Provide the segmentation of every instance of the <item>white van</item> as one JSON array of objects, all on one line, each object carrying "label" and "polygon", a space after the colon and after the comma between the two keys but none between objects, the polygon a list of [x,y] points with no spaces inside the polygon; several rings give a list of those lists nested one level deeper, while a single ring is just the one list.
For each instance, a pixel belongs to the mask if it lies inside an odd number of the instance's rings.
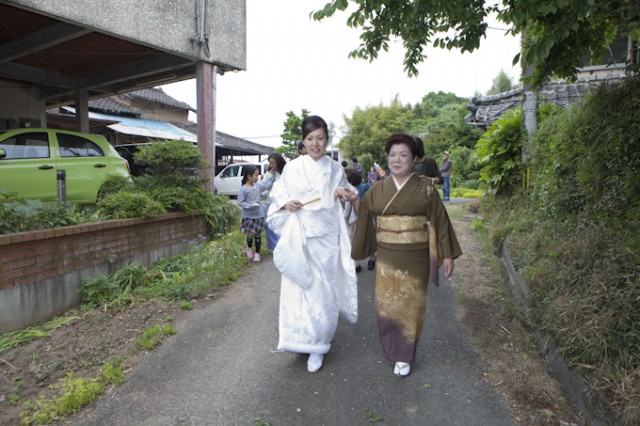
[{"label": "white van", "polygon": [[214,179],[214,185],[215,193],[226,195],[233,197],[237,197],[239,190],[242,186],[243,168],[250,165],[257,167],[261,176],[269,170],[269,163],[265,162],[260,164],[256,163],[237,163],[226,166]]}]

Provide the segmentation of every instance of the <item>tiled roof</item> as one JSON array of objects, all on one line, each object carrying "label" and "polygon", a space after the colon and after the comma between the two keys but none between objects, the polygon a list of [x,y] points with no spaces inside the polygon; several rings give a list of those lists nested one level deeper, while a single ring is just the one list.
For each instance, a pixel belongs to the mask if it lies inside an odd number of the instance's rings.
[{"label": "tiled roof", "polygon": [[124,94],[135,99],[140,99],[148,101],[155,102],[160,104],[195,112],[196,110],[188,104],[184,102],[179,101],[164,93],[164,91],[160,88],[151,88],[134,91]]},{"label": "tiled roof", "polygon": [[107,114],[130,116],[134,117],[138,117],[142,114],[140,110],[125,103],[119,100],[118,96],[113,96],[89,101],[88,105],[90,110],[101,112]]},{"label": "tiled roof", "polygon": [[[274,152],[274,148],[256,143],[218,131],[216,131],[216,149],[224,152],[224,155],[267,155]],[[185,130],[194,134],[197,134],[197,123],[189,122],[188,124],[178,123],[171,123]]]},{"label": "tiled roof", "polygon": [[[521,89],[514,90],[480,98],[473,98],[467,108],[471,112],[464,118],[467,124],[483,127],[487,127],[500,118],[507,112],[512,109],[520,106],[523,99],[523,93]],[[619,78],[604,80],[582,81],[574,83],[550,83],[544,86],[537,92],[539,104],[547,103],[561,107],[565,107],[571,104],[579,102],[599,85],[605,83],[619,82]]]}]

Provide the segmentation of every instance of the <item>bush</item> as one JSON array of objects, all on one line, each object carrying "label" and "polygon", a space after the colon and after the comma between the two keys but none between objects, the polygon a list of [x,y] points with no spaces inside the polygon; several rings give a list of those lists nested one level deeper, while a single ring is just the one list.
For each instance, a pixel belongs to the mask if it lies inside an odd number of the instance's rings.
[{"label": "bush", "polygon": [[86,221],[85,215],[82,210],[77,210],[75,206],[71,206],[67,209],[61,204],[56,202],[50,203],[44,203],[38,200],[27,200],[15,193],[9,193],[0,188],[0,234],[5,234],[29,231],[33,230],[75,225]]},{"label": "bush", "polygon": [[484,217],[491,220],[494,235],[508,243],[515,266],[527,284],[531,293],[534,325],[553,336],[565,360],[585,377],[594,400],[602,405],[616,424],[637,424],[640,404],[640,302],[640,184],[637,177],[640,171],[640,79],[635,77],[618,86],[603,86],[583,102],[565,110],[540,107],[539,127],[531,144],[532,185],[530,194],[522,193],[510,198],[492,199],[491,204],[483,203]]},{"label": "bush", "polygon": [[490,126],[477,143],[475,154],[482,168],[479,177],[480,181],[487,186],[489,193],[500,195],[507,195],[511,194],[520,187],[521,179],[522,147],[524,135],[523,128],[523,120],[521,110],[516,108],[510,111]]},{"label": "bush", "polygon": [[141,217],[145,218],[155,216],[166,212],[162,204],[152,198],[149,194],[138,192],[129,192],[124,191],[104,197],[97,205],[99,214],[103,217],[117,219],[121,219]]},{"label": "bush", "polygon": [[99,200],[109,195],[111,195],[124,190],[129,190],[129,191],[133,189],[133,184],[130,178],[118,175],[110,175],[105,181],[99,190],[98,199]]}]

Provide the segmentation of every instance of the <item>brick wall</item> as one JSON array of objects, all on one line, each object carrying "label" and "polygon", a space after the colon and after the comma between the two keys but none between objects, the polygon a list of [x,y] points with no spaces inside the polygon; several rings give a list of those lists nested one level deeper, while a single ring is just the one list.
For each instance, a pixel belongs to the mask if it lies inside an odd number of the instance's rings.
[{"label": "brick wall", "polygon": [[107,221],[53,229],[4,235],[0,235],[0,333],[23,328],[46,321],[80,303],[78,288],[82,280],[94,276],[111,273],[128,262],[140,263],[148,267],[157,259],[176,255],[186,250],[188,246],[186,242],[208,233],[206,222],[202,214],[170,213],[147,219],[132,219]]}]

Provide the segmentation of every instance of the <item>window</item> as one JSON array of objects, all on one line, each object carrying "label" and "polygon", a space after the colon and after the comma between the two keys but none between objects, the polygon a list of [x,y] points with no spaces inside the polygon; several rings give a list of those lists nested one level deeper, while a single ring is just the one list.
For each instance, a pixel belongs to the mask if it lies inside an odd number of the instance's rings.
[{"label": "window", "polygon": [[104,156],[104,153],[97,144],[89,140],[79,136],[61,133],[57,134],[61,157],[89,157]]},{"label": "window", "polygon": [[39,132],[35,133],[29,133],[21,134],[5,139],[0,142],[0,148],[3,148],[6,152],[6,159],[49,158],[49,146],[47,134]]},{"label": "window", "polygon": [[222,177],[237,177],[239,172],[240,166],[230,166],[225,169],[222,175]]}]

